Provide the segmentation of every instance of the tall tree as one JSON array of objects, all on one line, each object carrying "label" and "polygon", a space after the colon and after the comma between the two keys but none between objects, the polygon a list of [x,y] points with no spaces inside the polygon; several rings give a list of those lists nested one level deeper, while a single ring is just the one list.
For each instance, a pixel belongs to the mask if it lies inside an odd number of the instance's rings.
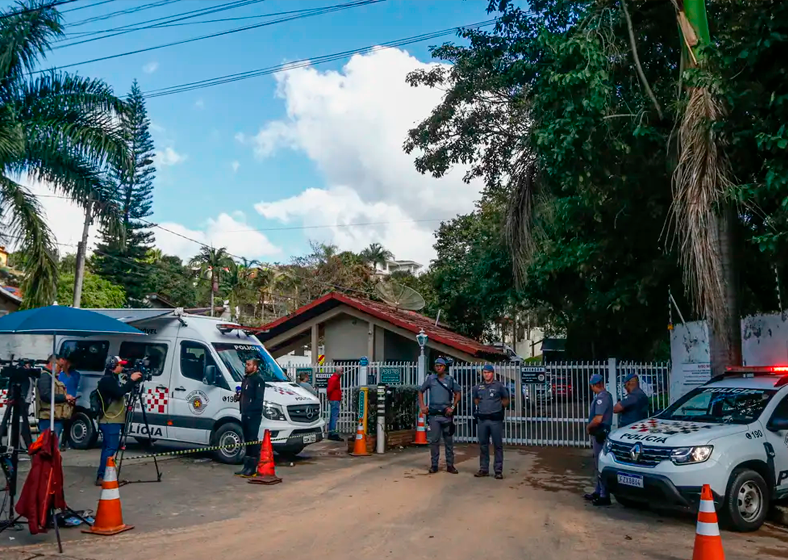
[{"label": "tall tree", "polygon": [[132,85],[128,100],[128,110],[121,119],[123,132],[133,156],[133,165],[126,170],[118,170],[112,175],[116,188],[115,201],[122,211],[122,232],[104,228],[101,233],[101,241],[97,248],[94,268],[97,274],[123,287],[131,306],[140,306],[151,287],[148,282],[150,267],[146,260],[146,256],[154,241],[154,235],[148,224],[142,221],[152,214],[152,203],[155,174],[154,157],[154,144],[150,132],[150,124],[142,92],[136,79]]},{"label": "tall tree", "polygon": [[130,156],[123,135],[116,123],[126,109],[123,103],[104,82],[56,71],[37,74],[37,65],[50,49],[51,42],[63,36],[62,18],[48,0],[26,0],[0,12],[0,205],[7,236],[15,240],[17,248],[25,254],[24,307],[29,308],[50,304],[55,298],[58,282],[56,245],[37,198],[19,180],[24,176],[39,182],[85,207],[96,206],[99,220],[106,226],[118,224],[120,212],[112,196],[114,185],[106,178],[109,167],[128,167]]},{"label": "tall tree", "polygon": [[385,267],[386,262],[394,258],[393,253],[384,248],[380,243],[372,243],[360,253],[362,260],[376,270],[378,266]]},{"label": "tall tree", "polygon": [[191,259],[189,264],[198,272],[200,277],[209,279],[210,283],[210,315],[213,316],[215,309],[215,297],[219,290],[219,284],[223,272],[228,273],[233,263],[225,248],[203,247],[199,253]]}]

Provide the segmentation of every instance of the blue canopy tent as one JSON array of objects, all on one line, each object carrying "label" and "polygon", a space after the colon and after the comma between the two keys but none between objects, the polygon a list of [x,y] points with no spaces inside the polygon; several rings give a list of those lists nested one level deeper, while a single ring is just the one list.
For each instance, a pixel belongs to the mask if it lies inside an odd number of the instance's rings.
[{"label": "blue canopy tent", "polygon": [[[19,311],[0,317],[0,335],[52,335],[53,355],[57,353],[57,335],[85,336],[100,335],[144,335],[145,333],[118,320],[98,313],[82,309],[60,306],[50,306],[24,311]],[[53,363],[52,368],[51,410],[54,415],[55,403],[55,369]]]}]

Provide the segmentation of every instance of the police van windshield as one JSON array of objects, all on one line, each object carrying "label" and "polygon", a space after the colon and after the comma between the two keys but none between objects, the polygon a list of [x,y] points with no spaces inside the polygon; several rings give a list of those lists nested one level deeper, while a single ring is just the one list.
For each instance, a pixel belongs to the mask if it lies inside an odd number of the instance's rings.
[{"label": "police van windshield", "polygon": [[277,362],[260,346],[247,344],[215,343],[213,345],[225,366],[230,373],[234,381],[241,382],[245,375],[245,362],[249,359],[259,359],[261,366],[261,372],[265,381],[270,382],[279,382],[288,381]]},{"label": "police van windshield", "polygon": [[659,415],[659,419],[729,424],[748,424],[757,420],[776,392],[775,390],[742,388],[716,387],[701,387],[693,390],[681,398]]}]

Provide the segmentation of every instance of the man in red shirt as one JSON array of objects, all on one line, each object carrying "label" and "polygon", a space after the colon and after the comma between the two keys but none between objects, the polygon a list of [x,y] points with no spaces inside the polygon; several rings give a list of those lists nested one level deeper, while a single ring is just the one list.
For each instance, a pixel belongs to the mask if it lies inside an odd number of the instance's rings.
[{"label": "man in red shirt", "polygon": [[343,441],[337,431],[337,425],[339,417],[340,407],[342,396],[342,392],[340,380],[343,373],[343,368],[337,368],[332,376],[329,378],[327,386],[327,396],[330,408],[330,415],[328,431],[328,439],[334,441]]}]

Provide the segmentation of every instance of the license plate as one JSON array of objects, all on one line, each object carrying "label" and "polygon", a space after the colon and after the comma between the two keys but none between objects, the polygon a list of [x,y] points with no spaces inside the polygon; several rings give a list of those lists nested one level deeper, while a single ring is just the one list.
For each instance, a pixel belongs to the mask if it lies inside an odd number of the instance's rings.
[{"label": "license plate", "polygon": [[638,475],[634,475],[618,473],[617,476],[618,483],[624,485],[632,487],[640,488],[644,488],[644,481],[642,476]]},{"label": "license plate", "polygon": [[317,440],[317,435],[315,434],[308,434],[303,436],[303,442],[304,444],[308,444],[315,443]]}]

